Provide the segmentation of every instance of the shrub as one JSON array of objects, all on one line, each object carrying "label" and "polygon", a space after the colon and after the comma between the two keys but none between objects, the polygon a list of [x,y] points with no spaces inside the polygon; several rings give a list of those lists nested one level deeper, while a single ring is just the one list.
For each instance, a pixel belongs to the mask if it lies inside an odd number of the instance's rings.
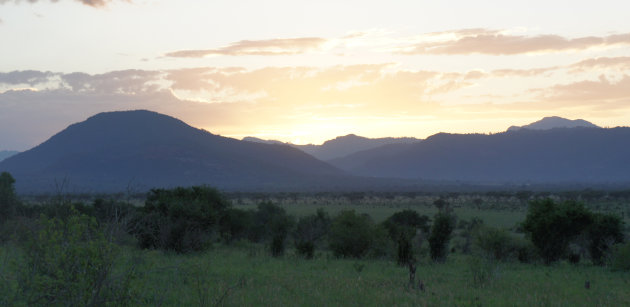
[{"label": "shrub", "polygon": [[373,223],[370,217],[366,215],[357,215],[354,210],[346,211],[341,212],[333,221],[331,227],[329,235],[329,245],[336,257],[346,257],[361,258],[368,252],[371,246],[373,234]]},{"label": "shrub", "polygon": [[12,217],[16,214],[17,206],[17,199],[14,186],[15,180],[10,173],[2,172],[0,175],[0,223],[1,223]]},{"label": "shrub", "polygon": [[219,228],[220,235],[224,242],[229,244],[236,240],[247,238],[252,224],[254,223],[254,213],[251,211],[247,211],[233,208],[229,208],[220,219]]},{"label": "shrub", "polygon": [[613,270],[630,271],[630,242],[623,244],[619,244],[615,246],[612,256],[611,266]]},{"label": "shrub", "polygon": [[592,223],[592,217],[590,213],[583,205],[572,201],[557,204],[550,199],[531,201],[526,219],[523,224],[523,229],[528,235],[540,253],[544,261],[548,264],[557,260],[565,256],[570,242],[580,235],[583,229]]},{"label": "shrub", "polygon": [[483,227],[476,232],[475,239],[475,244],[486,258],[500,261],[504,261],[518,255],[518,247],[515,241],[507,231],[491,227]]},{"label": "shrub", "polygon": [[324,238],[328,233],[330,228],[331,220],[327,213],[322,210],[324,209],[318,209],[316,214],[311,215],[300,218],[296,226],[293,236],[294,236],[295,244],[298,254],[302,255],[309,260],[313,257],[316,244]]},{"label": "shrub", "polygon": [[604,214],[592,213],[581,204],[573,201],[569,201],[557,204],[551,199],[530,202],[530,207],[523,228],[539,252],[544,261],[548,264],[567,256],[569,244],[586,245],[592,260],[595,264],[603,264],[605,255],[612,245],[623,241],[622,222],[618,217]]},{"label": "shrub", "polygon": [[167,250],[172,250],[179,253],[202,250],[208,247],[211,242],[213,232],[217,230],[219,221],[231,204],[215,189],[208,187],[199,187],[183,188],[179,187],[171,190],[161,189],[151,190],[143,207],[139,211],[138,217],[135,222],[133,231],[138,239],[138,243],[141,248],[153,248]]},{"label": "shrub", "polygon": [[622,222],[620,218],[616,216],[600,214],[593,214],[593,221],[586,231],[588,239],[588,251],[594,264],[603,265],[605,256],[614,244],[623,242],[624,237],[623,232]]},{"label": "shrub", "polygon": [[253,214],[253,221],[248,236],[251,242],[264,242],[268,243],[273,256],[281,256],[284,252],[286,239],[290,231],[294,224],[292,217],[288,215],[283,208],[268,201],[264,201],[259,204],[257,209]]},{"label": "shrub", "polygon": [[128,284],[117,287],[111,276],[111,269],[116,253],[115,246],[104,238],[103,233],[98,230],[95,219],[75,211],[65,221],[58,218],[49,219],[44,216],[40,218],[41,229],[33,235],[23,246],[26,263],[20,270],[20,276],[18,282],[21,296],[28,305],[80,306],[113,304],[118,305],[124,305],[131,299]]},{"label": "shrub", "polygon": [[395,213],[382,223],[383,227],[386,229],[391,240],[395,242],[397,246],[397,261],[399,265],[407,265],[414,257],[412,239],[415,237],[418,230],[422,231],[424,233],[428,233],[429,229],[429,218],[426,216],[420,216],[416,211],[410,210],[403,210],[403,211]]},{"label": "shrub", "polygon": [[430,235],[428,239],[430,247],[430,253],[432,260],[439,262],[445,262],[448,250],[448,244],[455,225],[455,217],[451,213],[445,212],[440,212],[434,216],[434,222],[432,226]]}]

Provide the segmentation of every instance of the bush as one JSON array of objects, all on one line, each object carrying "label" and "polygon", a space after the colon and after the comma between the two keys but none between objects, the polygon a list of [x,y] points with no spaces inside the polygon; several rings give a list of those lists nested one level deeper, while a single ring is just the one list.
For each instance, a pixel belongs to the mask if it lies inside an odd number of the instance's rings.
[{"label": "bush", "polygon": [[433,224],[430,235],[428,239],[430,247],[430,253],[432,260],[439,262],[445,262],[448,251],[448,244],[455,225],[455,217],[451,213],[445,212],[440,212],[435,215]]},{"label": "bush", "polygon": [[422,231],[424,233],[428,233],[429,229],[429,218],[426,216],[420,216],[416,211],[410,210],[403,210],[403,211],[395,213],[382,223],[383,227],[386,229],[391,240],[395,242],[397,246],[397,261],[399,265],[406,265],[414,259],[412,239],[415,237],[418,230]]},{"label": "bush", "polygon": [[594,264],[603,265],[605,261],[605,257],[608,253],[613,245],[619,243],[623,242],[624,237],[623,234],[623,223],[619,217],[610,215],[598,214],[593,214],[593,221],[586,231],[588,239],[588,247],[589,253]]},{"label": "bush", "polygon": [[478,230],[475,236],[475,244],[486,258],[494,260],[503,261],[507,260],[515,256],[518,256],[518,246],[515,241],[507,231],[491,227],[483,227]]},{"label": "bush", "polygon": [[619,244],[615,246],[612,256],[611,266],[613,270],[626,271],[630,271],[630,242],[623,244]]},{"label": "bush", "polygon": [[16,215],[16,212],[18,204],[17,198],[14,186],[15,180],[10,173],[2,172],[0,175],[0,223],[5,221]]},{"label": "bush", "polygon": [[248,236],[251,242],[264,242],[268,243],[272,254],[274,257],[281,256],[285,250],[285,242],[291,229],[294,224],[294,220],[286,212],[283,208],[268,201],[266,201],[259,204],[257,210],[253,214],[253,221]]},{"label": "bush", "polygon": [[371,246],[373,235],[373,223],[370,217],[366,215],[357,215],[354,210],[346,211],[341,212],[333,221],[331,227],[329,235],[329,245],[336,257],[346,257],[361,258],[368,252]]},{"label": "bush", "polygon": [[551,199],[532,201],[524,224],[523,229],[536,247],[544,261],[548,264],[567,256],[569,244],[574,243],[580,245],[581,241],[585,241],[592,260],[596,264],[603,264],[603,259],[605,254],[613,244],[623,242],[622,221],[616,216],[592,213],[581,204],[573,201],[569,201],[557,204]]},{"label": "bush", "polygon": [[252,224],[254,223],[254,213],[251,211],[247,211],[233,208],[229,208],[221,218],[219,223],[220,235],[224,242],[228,244],[236,240],[247,238]]},{"label": "bush", "polygon": [[128,284],[118,286],[112,281],[111,270],[116,254],[115,246],[104,238],[103,233],[98,230],[95,219],[75,211],[65,221],[58,218],[49,219],[43,216],[40,219],[41,229],[30,237],[23,247],[26,263],[20,270],[20,276],[18,282],[21,296],[28,305],[80,306],[113,304],[118,305],[124,305],[131,299]]},{"label": "bush", "polygon": [[226,212],[230,205],[228,201],[215,189],[207,187],[199,187],[183,188],[179,187],[171,190],[159,189],[151,190],[148,196],[144,207],[139,210],[138,217],[135,222],[133,231],[138,239],[138,243],[141,248],[150,248],[170,250],[180,253],[203,250],[208,247],[211,242],[213,232],[217,230],[220,219]]},{"label": "bush", "polygon": [[322,210],[324,209],[318,209],[316,214],[311,215],[300,218],[296,226],[294,233],[295,246],[298,253],[308,259],[313,257],[316,244],[324,238],[328,233],[330,228],[331,220],[327,213]]}]

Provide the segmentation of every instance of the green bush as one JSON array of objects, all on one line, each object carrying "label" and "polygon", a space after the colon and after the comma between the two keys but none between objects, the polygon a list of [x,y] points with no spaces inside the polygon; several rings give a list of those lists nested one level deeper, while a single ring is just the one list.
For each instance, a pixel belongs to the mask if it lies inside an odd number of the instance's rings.
[{"label": "green bush", "polygon": [[382,226],[386,229],[391,240],[397,244],[397,261],[399,265],[406,265],[414,260],[412,241],[418,230],[422,231],[424,233],[428,233],[429,229],[429,218],[426,216],[420,216],[416,211],[410,210],[403,210],[403,211],[395,213],[382,223]]},{"label": "green bush", "polygon": [[511,235],[507,231],[491,227],[483,227],[476,232],[475,239],[475,246],[478,247],[484,257],[489,259],[501,261],[509,260],[511,258],[518,256],[518,247]]},{"label": "green bush", "polygon": [[623,238],[622,227],[622,221],[615,216],[590,212],[584,205],[573,201],[557,203],[550,199],[531,201],[527,216],[523,224],[523,229],[537,249],[544,261],[548,264],[568,256],[568,245],[572,243],[586,245],[594,264],[603,264],[604,256],[613,244],[622,242]]},{"label": "green bush", "polygon": [[137,218],[133,224],[133,232],[138,239],[138,243],[141,248],[148,248],[170,250],[180,253],[203,250],[211,244],[213,232],[218,230],[219,221],[231,204],[215,189],[208,187],[196,187],[188,188],[176,188],[171,190],[161,189],[151,190],[148,196],[144,207],[139,210]]},{"label": "green bush", "polygon": [[373,236],[373,223],[370,217],[366,215],[357,215],[354,210],[344,210],[333,220],[329,235],[329,245],[336,257],[345,257],[360,258],[366,255],[371,247]]},{"label": "green bush", "polygon": [[619,244],[615,246],[612,256],[611,266],[613,270],[626,271],[630,271],[630,242],[623,244]]},{"label": "green bush", "polygon": [[331,225],[331,220],[327,213],[322,209],[318,209],[316,214],[311,215],[300,218],[293,233],[296,249],[298,253],[308,259],[313,258],[315,248],[318,243],[323,240],[328,233]]},{"label": "green bush", "polygon": [[0,175],[0,223],[5,221],[16,215],[16,211],[18,206],[18,200],[16,195],[14,186],[15,180],[10,173],[2,172]]},{"label": "green bush", "polygon": [[65,220],[55,218],[49,219],[44,216],[40,218],[41,229],[32,235],[30,239],[23,245],[25,264],[21,267],[18,281],[21,298],[29,305],[66,306],[93,306],[109,304],[118,305],[126,305],[131,299],[128,284],[122,285],[113,282],[111,271],[116,254],[116,247],[107,240],[98,228],[95,219],[86,215],[75,212]]},{"label": "green bush", "polygon": [[445,212],[440,212],[435,215],[430,235],[428,239],[430,247],[430,251],[431,259],[437,262],[445,262],[448,251],[448,246],[450,238],[455,226],[455,217],[451,213]]},{"label": "green bush", "polygon": [[588,247],[589,253],[594,264],[603,265],[605,261],[605,257],[608,253],[613,245],[619,243],[623,242],[624,237],[623,234],[623,222],[619,217],[615,216],[596,213],[597,214],[593,214],[593,222],[586,230],[588,241]]}]

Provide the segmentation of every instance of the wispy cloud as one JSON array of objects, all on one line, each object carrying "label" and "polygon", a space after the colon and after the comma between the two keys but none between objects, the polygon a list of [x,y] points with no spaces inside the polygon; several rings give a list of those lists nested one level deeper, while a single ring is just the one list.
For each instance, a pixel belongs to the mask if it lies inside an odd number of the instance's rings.
[{"label": "wispy cloud", "polygon": [[212,55],[223,55],[232,56],[255,55],[269,56],[278,55],[291,55],[303,53],[320,48],[327,40],[323,38],[313,37],[305,37],[301,38],[278,39],[258,40],[244,40],[233,43],[227,46],[215,49],[197,50],[183,50],[167,53],[167,57],[197,58]]},{"label": "wispy cloud", "polygon": [[569,38],[558,35],[541,35],[535,36],[515,35],[496,30],[476,29],[468,29],[445,32],[431,33],[423,36],[424,40],[418,43],[399,47],[398,53],[411,55],[416,54],[453,55],[479,54],[494,55],[513,55],[535,53],[544,53],[577,50],[584,50],[596,47],[606,47],[620,45],[630,45],[630,33],[605,36],[593,36],[573,38]]},{"label": "wispy cloud", "polygon": [[[109,3],[114,1],[116,0],[74,0],[88,6],[95,7],[103,7],[107,5]],[[0,0],[0,4],[3,4],[11,2],[16,3],[26,2],[31,3],[35,3],[41,1],[39,0],[28,0],[24,1],[18,0]],[[58,0],[50,0],[50,2],[56,3],[60,1]],[[119,0],[117,1],[127,2],[131,2],[131,0]]]},{"label": "wispy cloud", "polygon": [[569,66],[570,72],[574,73],[578,73],[588,71],[594,69],[612,69],[620,71],[626,71],[630,70],[630,57],[600,57],[594,58],[586,59],[576,63]]}]

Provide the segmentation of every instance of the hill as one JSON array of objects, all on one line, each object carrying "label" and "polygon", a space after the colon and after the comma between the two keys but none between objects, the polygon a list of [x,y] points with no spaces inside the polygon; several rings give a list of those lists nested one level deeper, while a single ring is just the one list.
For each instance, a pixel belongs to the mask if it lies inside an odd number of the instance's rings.
[{"label": "hill", "polygon": [[340,160],[334,160],[330,163],[357,175],[379,177],[440,180],[494,184],[519,183],[630,183],[630,127],[610,129],[594,128],[559,128],[548,130],[536,130],[524,129],[489,135],[477,134],[450,134],[442,133],[434,135],[421,142],[393,151],[383,147],[369,152],[358,153]]},{"label": "hill", "polygon": [[379,147],[384,145],[395,144],[409,144],[419,142],[419,139],[407,137],[395,138],[391,137],[383,138],[367,138],[353,134],[343,135],[327,141],[320,145],[309,144],[305,145],[300,145],[288,143],[284,143],[274,140],[265,140],[253,137],[246,137],[242,139],[246,141],[270,144],[286,144],[299,149],[323,161],[327,161],[344,157],[359,152]]},{"label": "hill", "polygon": [[547,130],[557,128],[573,128],[580,127],[595,128],[599,128],[599,127],[585,120],[581,119],[571,120],[556,116],[552,116],[550,117],[545,117],[540,120],[524,126],[512,126],[508,128],[508,131],[514,131],[522,129],[541,130]]},{"label": "hill", "polygon": [[68,183],[65,187],[73,192],[100,192],[123,191],[129,187],[140,190],[146,190],[153,187],[167,187],[181,185],[207,184],[226,189],[250,190],[271,189],[316,189],[320,186],[347,180],[343,172],[296,149],[286,145],[253,143],[220,136],[192,127],[177,119],[150,111],[126,111],[97,114],[83,122],[73,124],[33,149],[21,153],[0,162],[0,171],[10,171],[17,180],[16,186],[20,192],[55,192],[61,182]]},{"label": "hill", "polygon": [[4,160],[5,159],[18,153],[20,153],[16,151],[12,151],[2,150],[4,151],[0,151],[0,161]]}]

